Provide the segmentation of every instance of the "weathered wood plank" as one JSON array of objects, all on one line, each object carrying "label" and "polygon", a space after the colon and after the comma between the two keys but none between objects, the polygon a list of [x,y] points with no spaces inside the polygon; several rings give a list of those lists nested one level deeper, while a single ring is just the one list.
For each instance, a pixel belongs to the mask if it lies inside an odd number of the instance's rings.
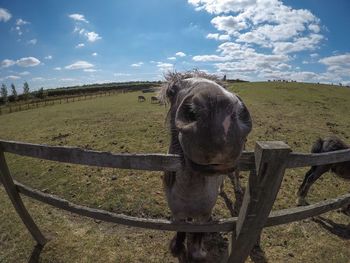
[{"label": "weathered wood plank", "polygon": [[238,218],[235,231],[232,235],[230,256],[228,262],[233,263],[243,263],[246,259],[260,235],[263,228],[267,220],[278,192],[282,181],[286,165],[287,158],[291,150],[288,145],[282,142],[256,142],[255,157],[257,171],[257,175],[253,172],[250,174],[241,209]]},{"label": "weathered wood plank", "polygon": [[108,222],[149,229],[174,231],[191,232],[226,232],[231,231],[235,223],[235,220],[231,218],[222,220],[199,224],[190,223],[174,222],[162,219],[151,219],[128,216],[122,214],[118,214],[99,209],[90,208],[85,206],[75,204],[59,197],[36,190],[17,182],[15,182],[17,188],[20,193],[39,201],[70,212],[84,216]]},{"label": "weathered wood plank", "polygon": [[[179,155],[165,154],[120,154],[107,152],[88,150],[75,147],[59,146],[54,146],[8,141],[0,140],[0,147],[5,152],[31,157],[61,162],[85,165],[114,168],[159,171],[177,171],[181,166],[181,159]],[[249,152],[243,153],[238,165],[241,170],[250,170],[254,165],[254,153]]]},{"label": "weathered wood plank", "polygon": [[30,215],[26,209],[18,192],[10,174],[6,161],[4,154],[1,150],[0,153],[0,172],[1,182],[3,185],[16,211],[32,236],[36,241],[39,244],[43,246],[47,241],[46,239],[39,229]]},{"label": "weathered wood plank", "polygon": [[272,212],[269,217],[265,226],[266,227],[279,225],[293,222],[316,216],[342,207],[350,203],[350,193],[336,198],[330,199],[306,206],[290,208],[291,209],[285,209]]},{"label": "weathered wood plank", "polygon": [[[233,217],[199,225],[198,228],[196,224],[188,223],[175,223],[167,220],[159,219],[146,219],[122,215],[98,209],[94,209],[86,207],[87,206],[78,205],[50,194],[44,193],[40,191],[24,185],[18,182],[14,181],[14,183],[19,193],[36,200],[70,212],[104,221],[133,226],[140,220],[142,221],[140,227],[155,229],[172,231],[197,232],[231,232],[236,225],[237,217]],[[293,222],[322,214],[342,207],[350,202],[350,194],[345,194],[345,195],[306,206],[280,210],[271,212],[264,227],[269,227]],[[101,217],[96,216],[100,212],[102,213]],[[84,210],[88,209],[88,212],[79,212]],[[105,220],[104,215],[107,214],[106,218],[110,220]],[[132,222],[126,222],[130,220]],[[147,226],[142,226],[143,224]]]},{"label": "weathered wood plank", "polygon": [[312,166],[335,163],[350,161],[350,149],[346,149],[348,150],[342,150],[331,152],[330,152],[315,154],[292,153],[291,153],[288,158],[287,168],[293,168],[311,166]]}]

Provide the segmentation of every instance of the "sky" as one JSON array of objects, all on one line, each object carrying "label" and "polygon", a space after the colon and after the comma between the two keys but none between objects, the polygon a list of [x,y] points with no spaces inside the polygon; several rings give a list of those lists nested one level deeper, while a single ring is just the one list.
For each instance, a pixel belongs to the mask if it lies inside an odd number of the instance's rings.
[{"label": "sky", "polygon": [[195,68],[230,78],[238,78],[251,81],[265,81],[269,79],[282,79],[309,82],[332,83],[350,85],[350,48],[349,44],[350,28],[350,0],[321,1],[317,0],[148,0],[60,1],[0,0],[0,82],[8,86],[13,83],[20,88],[26,80],[33,91],[41,87],[48,88],[96,83],[144,80],[162,80],[165,71],[183,71]]}]

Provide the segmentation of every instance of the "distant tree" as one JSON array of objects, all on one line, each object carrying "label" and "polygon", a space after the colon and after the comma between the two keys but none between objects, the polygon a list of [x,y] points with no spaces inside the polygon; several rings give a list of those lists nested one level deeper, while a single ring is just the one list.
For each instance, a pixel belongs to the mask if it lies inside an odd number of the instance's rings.
[{"label": "distant tree", "polygon": [[2,84],[0,92],[2,99],[2,101],[6,104],[8,100],[8,93],[7,88],[5,84]]},{"label": "distant tree", "polygon": [[24,100],[28,100],[30,96],[30,91],[29,84],[26,82],[24,82],[23,87],[23,96]]},{"label": "distant tree", "polygon": [[15,85],[12,83],[11,86],[11,90],[14,102],[15,101],[19,100],[18,99],[18,96]]},{"label": "distant tree", "polygon": [[43,99],[47,97],[48,93],[48,92],[43,89],[43,87],[41,87],[35,94],[36,97],[40,99]]}]

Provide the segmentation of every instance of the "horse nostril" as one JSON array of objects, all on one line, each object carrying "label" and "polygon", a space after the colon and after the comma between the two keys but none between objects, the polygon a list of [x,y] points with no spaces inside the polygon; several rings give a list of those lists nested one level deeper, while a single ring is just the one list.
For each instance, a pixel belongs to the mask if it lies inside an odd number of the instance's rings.
[{"label": "horse nostril", "polygon": [[193,96],[187,96],[182,102],[177,111],[175,119],[177,128],[181,129],[183,127],[181,126],[186,126],[197,121],[199,117],[197,110],[194,105],[192,100]]},{"label": "horse nostril", "polygon": [[177,116],[182,119],[183,122],[187,123],[191,123],[197,121],[198,118],[197,113],[192,104],[187,104],[183,105],[179,112],[180,114]]}]

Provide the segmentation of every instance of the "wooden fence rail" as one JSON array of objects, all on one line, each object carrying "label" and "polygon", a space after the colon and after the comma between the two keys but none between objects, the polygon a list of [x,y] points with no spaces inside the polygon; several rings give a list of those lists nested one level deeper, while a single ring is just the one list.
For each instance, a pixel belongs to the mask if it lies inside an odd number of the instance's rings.
[{"label": "wooden fence rail", "polygon": [[229,218],[201,224],[189,223],[177,223],[162,219],[138,218],[75,204],[59,197],[31,188],[13,180],[5,159],[4,152],[30,157],[75,164],[115,168],[160,171],[176,171],[181,168],[181,157],[176,155],[156,154],[120,154],[81,149],[74,147],[51,146],[10,141],[0,140],[0,180],[20,217],[33,237],[39,244],[44,245],[47,241],[29,214],[24,205],[19,194],[26,196],[61,209],[84,216],[115,223],[151,229],[187,232],[231,232],[230,254],[227,262],[244,262],[264,227],[273,226],[292,222],[315,216],[341,207],[350,203],[350,194],[306,206],[280,210],[271,212],[272,207],[279,190],[285,169],[290,168],[350,161],[350,150],[345,150],[328,153],[314,154],[293,153],[289,147],[282,142],[257,142],[255,152],[244,152],[238,163],[239,170],[251,171],[241,209],[238,217]]},{"label": "wooden fence rail", "polygon": [[[54,146],[8,141],[0,140],[0,146],[2,151],[19,155],[61,162],[76,164],[114,168],[159,171],[177,171],[181,166],[181,159],[179,155],[165,154],[118,154],[107,152],[88,150],[75,147],[59,146]],[[244,152],[241,157],[238,164],[239,169],[243,171],[249,170],[254,167],[254,152]]]}]

